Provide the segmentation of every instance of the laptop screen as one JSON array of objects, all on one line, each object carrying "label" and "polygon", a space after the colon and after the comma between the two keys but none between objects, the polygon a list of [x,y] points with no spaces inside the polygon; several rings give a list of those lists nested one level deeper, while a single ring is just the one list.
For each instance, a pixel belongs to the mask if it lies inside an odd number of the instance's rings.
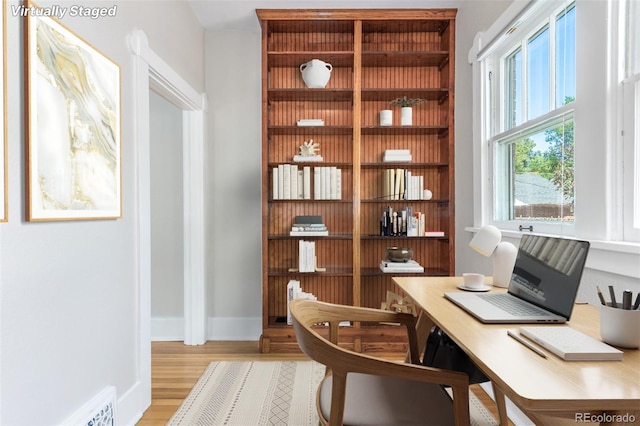
[{"label": "laptop screen", "polygon": [[589,248],[589,242],[562,238],[528,235],[524,235],[521,240],[508,291],[512,294],[564,317],[569,320],[577,293]]}]

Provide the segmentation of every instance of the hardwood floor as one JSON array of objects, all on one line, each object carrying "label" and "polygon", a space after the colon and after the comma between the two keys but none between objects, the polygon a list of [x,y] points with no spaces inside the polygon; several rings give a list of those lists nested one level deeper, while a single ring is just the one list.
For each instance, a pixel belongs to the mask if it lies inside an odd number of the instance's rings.
[{"label": "hardwood floor", "polygon": [[[180,342],[152,342],[152,403],[136,426],[155,426],[164,425],[178,408],[209,364],[213,361],[246,360],[304,360],[309,358],[302,354],[261,354],[258,349],[258,342],[209,342],[201,346],[187,346]],[[497,419],[497,411],[493,402],[480,387],[475,384],[472,388],[474,392]],[[401,359],[405,357],[397,355],[387,355],[392,359]]]}]

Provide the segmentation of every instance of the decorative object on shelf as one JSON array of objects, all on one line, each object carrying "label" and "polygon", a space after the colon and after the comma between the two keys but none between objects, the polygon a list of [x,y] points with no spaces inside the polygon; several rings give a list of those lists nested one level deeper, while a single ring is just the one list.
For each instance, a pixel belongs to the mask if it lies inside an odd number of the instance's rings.
[{"label": "decorative object on shelf", "polygon": [[121,174],[121,79],[120,66],[54,19],[35,12],[26,18],[26,64],[27,140],[27,221],[98,219],[116,219],[122,217]]},{"label": "decorative object on shelf", "polygon": [[406,247],[397,247],[387,247],[386,252],[387,260],[394,262],[403,262],[405,263],[412,259],[413,255],[413,249]]},{"label": "decorative object on shelf", "polygon": [[469,244],[469,246],[484,256],[488,257],[493,256],[493,286],[507,288],[510,281],[517,254],[517,249],[512,243],[501,241],[502,236],[500,230],[496,227],[492,225],[487,225],[482,227]]},{"label": "decorative object on shelf", "polygon": [[405,97],[393,99],[390,103],[392,106],[401,106],[401,126],[408,126],[412,125],[412,107],[424,102],[426,102],[426,99],[418,98],[407,98],[407,96],[403,96]]},{"label": "decorative object on shelf", "polygon": [[423,198],[421,199],[427,200],[431,200],[433,196],[432,191],[431,191],[428,189],[424,189],[423,192]]},{"label": "decorative object on shelf", "polygon": [[324,88],[327,84],[330,78],[332,69],[333,69],[332,65],[319,59],[314,59],[304,64],[300,65],[300,72],[301,72],[303,81],[308,88]]},{"label": "decorative object on shelf", "polygon": [[386,109],[380,111],[379,116],[380,126],[391,126],[392,124],[392,110],[388,109]]},{"label": "decorative object on shelf", "polygon": [[318,154],[319,150],[319,144],[314,142],[313,139],[308,139],[310,140],[304,142],[299,148],[300,153],[294,156],[293,160],[297,162],[319,162],[323,161],[323,157]]}]

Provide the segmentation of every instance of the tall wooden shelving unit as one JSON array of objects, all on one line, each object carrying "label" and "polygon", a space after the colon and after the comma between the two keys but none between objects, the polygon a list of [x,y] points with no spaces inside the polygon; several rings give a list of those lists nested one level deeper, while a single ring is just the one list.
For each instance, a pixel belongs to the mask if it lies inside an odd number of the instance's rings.
[{"label": "tall wooden shelving unit", "polygon": [[[398,292],[389,275],[378,268],[388,246],[407,246],[413,249],[415,258],[425,269],[425,275],[454,275],[454,107],[455,9],[304,10],[260,10],[257,14],[262,26],[262,190],[263,221],[262,252],[263,329],[261,352],[289,352],[298,350],[292,326],[286,326],[287,304],[286,286],[290,279],[299,280],[304,291],[313,293],[320,300],[336,303],[379,308],[389,290]],[[300,145],[310,139],[319,142],[323,163],[295,163],[300,167],[335,166],[341,170],[342,193],[340,200],[275,200],[272,191],[273,167],[292,163]],[[398,210],[408,206],[425,214],[428,229],[444,231],[444,237],[381,237],[379,231],[379,219],[386,205]],[[354,324],[343,330],[344,344],[360,351],[392,351],[405,349],[402,333],[393,326]],[[383,180],[384,169],[403,168],[424,177],[425,185],[434,194],[431,200],[385,200]],[[331,79],[324,89],[307,89],[301,77],[299,67],[312,59],[319,59],[332,65]],[[289,231],[297,215],[321,215],[331,234],[323,237],[289,237]],[[316,241],[317,264],[327,268],[324,272],[300,273],[288,271],[298,263],[298,241],[302,239]],[[389,101],[404,96],[428,100],[413,108],[413,126],[400,126],[400,110],[389,106]],[[382,160],[385,149],[409,149],[413,157],[411,163],[386,163]],[[379,110],[393,109],[393,126],[379,127]],[[311,118],[324,119],[325,127],[297,127],[297,120]]]}]

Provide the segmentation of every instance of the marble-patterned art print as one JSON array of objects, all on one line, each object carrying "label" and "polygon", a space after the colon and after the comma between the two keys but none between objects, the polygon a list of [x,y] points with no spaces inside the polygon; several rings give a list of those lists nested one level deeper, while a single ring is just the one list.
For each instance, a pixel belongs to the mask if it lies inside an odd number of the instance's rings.
[{"label": "marble-patterned art print", "polygon": [[120,67],[89,44],[46,13],[46,8],[41,9],[30,2],[26,20],[26,87],[28,103],[27,166],[27,221],[101,219],[121,218],[121,84]]}]

